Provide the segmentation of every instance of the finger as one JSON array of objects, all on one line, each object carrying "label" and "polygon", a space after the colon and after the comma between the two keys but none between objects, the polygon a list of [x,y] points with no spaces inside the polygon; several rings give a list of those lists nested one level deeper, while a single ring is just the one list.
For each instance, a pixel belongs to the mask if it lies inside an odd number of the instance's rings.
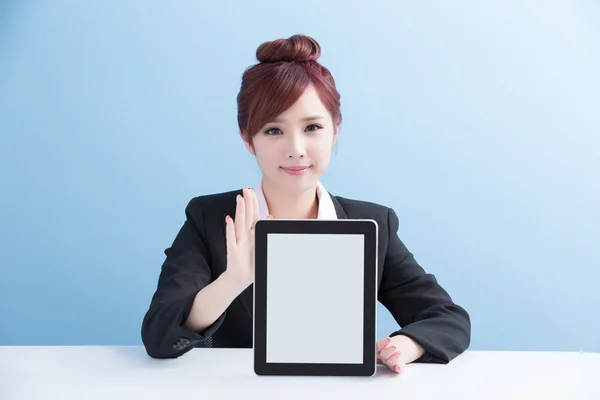
[{"label": "finger", "polygon": [[237,200],[235,220],[235,229],[237,241],[244,237],[245,217],[245,207],[244,200],[242,196],[238,195]]},{"label": "finger", "polygon": [[398,349],[395,347],[397,346],[388,346],[380,352],[379,356],[382,360],[386,361],[387,360],[397,352],[398,352]]},{"label": "finger", "polygon": [[273,215],[269,214],[267,217],[267,219],[274,219]]},{"label": "finger", "polygon": [[395,368],[395,372],[399,372],[398,373],[403,371],[406,365],[403,361],[400,360],[396,363]]},{"label": "finger", "polygon": [[381,340],[380,340],[376,343],[376,347],[377,353],[379,353],[390,344],[391,340],[392,339],[388,337]]},{"label": "finger", "polygon": [[400,352],[397,352],[392,355],[392,356],[385,360],[384,361],[385,365],[389,368],[393,370],[396,370],[396,366],[399,365],[400,357],[401,356]]},{"label": "finger", "polygon": [[251,229],[253,223],[254,213],[254,206],[250,189],[245,187],[243,191],[244,195],[245,209],[245,230],[248,231]]},{"label": "finger", "polygon": [[235,233],[234,222],[232,218],[228,215],[226,217],[226,238],[227,252],[229,255],[236,244],[236,238]]}]

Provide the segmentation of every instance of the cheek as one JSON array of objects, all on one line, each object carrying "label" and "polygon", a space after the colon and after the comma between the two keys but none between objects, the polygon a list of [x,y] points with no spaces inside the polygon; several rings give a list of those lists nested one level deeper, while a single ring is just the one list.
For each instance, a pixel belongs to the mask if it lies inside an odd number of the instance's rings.
[{"label": "cheek", "polygon": [[269,169],[279,165],[279,159],[277,149],[272,146],[266,146],[256,150],[256,157],[258,165],[263,169]]},{"label": "cheek", "polygon": [[331,150],[326,150],[321,154],[320,163],[323,168],[326,168],[330,162],[331,158]]},{"label": "cheek", "polygon": [[312,144],[308,150],[310,158],[321,163],[325,163],[329,161],[331,157],[332,147],[332,142],[324,140],[323,141],[319,141]]}]

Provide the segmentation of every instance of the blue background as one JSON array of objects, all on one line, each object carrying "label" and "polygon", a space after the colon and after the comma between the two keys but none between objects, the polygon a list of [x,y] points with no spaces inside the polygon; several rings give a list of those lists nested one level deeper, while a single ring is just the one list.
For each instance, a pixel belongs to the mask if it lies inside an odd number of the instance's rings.
[{"label": "blue background", "polygon": [[[472,349],[600,351],[600,244],[600,75],[600,6],[594,1],[423,2],[395,1],[360,2],[307,0],[283,5],[278,1],[74,1],[30,2],[14,0],[0,2],[0,344],[140,344],[140,324],[156,285],[164,254],[184,220],[184,208],[193,196],[252,185],[259,179],[259,169],[237,134],[235,99],[243,70],[255,62],[255,48],[264,41],[304,32],[318,39],[324,51],[320,61],[332,71],[342,95],[343,122],[338,149],[322,182],[334,194],[382,203],[394,208],[400,217],[399,235],[423,265],[473,317]],[[382,337],[396,328],[386,311],[377,323]]]}]

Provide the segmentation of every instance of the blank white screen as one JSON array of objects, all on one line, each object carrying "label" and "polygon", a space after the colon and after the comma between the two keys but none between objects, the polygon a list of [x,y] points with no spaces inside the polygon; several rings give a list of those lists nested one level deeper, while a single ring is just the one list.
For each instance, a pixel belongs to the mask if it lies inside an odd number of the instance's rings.
[{"label": "blank white screen", "polygon": [[267,259],[267,327],[266,360],[270,363],[333,363],[350,364],[363,362],[364,252],[364,235],[339,234],[268,234]]}]

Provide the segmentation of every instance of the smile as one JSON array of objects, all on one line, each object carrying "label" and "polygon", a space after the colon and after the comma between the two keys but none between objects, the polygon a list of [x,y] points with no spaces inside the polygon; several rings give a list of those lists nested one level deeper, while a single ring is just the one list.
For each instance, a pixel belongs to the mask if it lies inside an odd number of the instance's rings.
[{"label": "smile", "polygon": [[281,167],[284,171],[290,175],[302,175],[308,171],[311,166],[292,166],[290,167]]}]

